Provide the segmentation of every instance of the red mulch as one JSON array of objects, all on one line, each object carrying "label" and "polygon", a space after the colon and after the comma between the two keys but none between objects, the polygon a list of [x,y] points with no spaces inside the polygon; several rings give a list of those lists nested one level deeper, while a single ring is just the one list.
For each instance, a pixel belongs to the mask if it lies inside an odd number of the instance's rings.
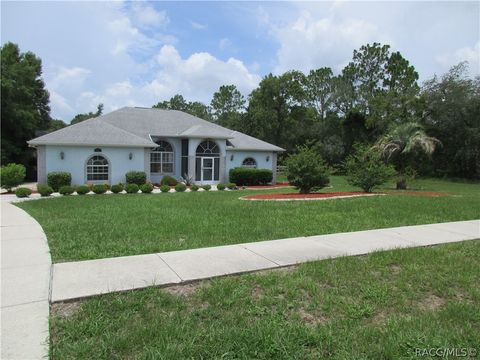
[{"label": "red mulch", "polygon": [[265,200],[272,200],[295,199],[315,199],[336,197],[343,196],[353,196],[372,195],[371,193],[359,192],[332,192],[330,193],[311,193],[307,194],[293,193],[272,193],[268,194],[248,195],[243,197],[244,199]]}]

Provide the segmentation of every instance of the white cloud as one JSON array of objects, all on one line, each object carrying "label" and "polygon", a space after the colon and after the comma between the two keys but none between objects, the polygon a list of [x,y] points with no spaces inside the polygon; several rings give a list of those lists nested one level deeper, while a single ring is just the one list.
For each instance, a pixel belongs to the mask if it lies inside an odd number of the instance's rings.
[{"label": "white cloud", "polygon": [[222,38],[219,42],[219,48],[223,50],[224,50],[228,48],[232,45],[232,42],[227,38]]},{"label": "white cloud", "polygon": [[155,10],[152,6],[146,5],[144,2],[136,1],[132,3],[131,10],[134,23],[140,27],[148,28],[149,27],[165,27],[170,21],[170,20],[165,11],[159,11]]},{"label": "white cloud", "polygon": [[190,22],[192,27],[193,28],[197,30],[203,30],[207,28],[208,26],[207,24],[203,24],[193,21]]},{"label": "white cloud", "polygon": [[468,61],[470,73],[475,76],[476,75],[480,75],[480,40],[474,46],[468,47],[463,47],[458,49],[453,53],[446,53],[436,56],[435,60],[446,70],[447,70],[452,66],[464,61]]},{"label": "white cloud", "polygon": [[83,82],[85,79],[91,72],[90,70],[80,67],[74,67],[68,68],[64,67],[60,67],[54,78],[52,82],[55,83],[60,83],[65,81],[74,82]]}]

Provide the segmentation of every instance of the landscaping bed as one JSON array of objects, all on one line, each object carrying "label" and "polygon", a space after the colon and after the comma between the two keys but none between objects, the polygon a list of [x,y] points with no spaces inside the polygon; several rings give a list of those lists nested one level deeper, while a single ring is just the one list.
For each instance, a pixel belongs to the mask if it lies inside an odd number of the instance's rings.
[{"label": "landscaping bed", "polygon": [[331,192],[329,193],[310,193],[306,194],[296,193],[281,193],[261,194],[249,195],[239,198],[245,200],[276,201],[286,201],[317,200],[336,199],[368,196],[385,195],[381,193],[352,192]]}]

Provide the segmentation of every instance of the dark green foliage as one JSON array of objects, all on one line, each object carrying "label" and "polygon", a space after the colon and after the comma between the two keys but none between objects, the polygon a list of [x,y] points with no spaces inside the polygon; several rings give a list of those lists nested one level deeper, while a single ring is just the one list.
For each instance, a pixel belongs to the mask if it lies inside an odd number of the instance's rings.
[{"label": "dark green foliage", "polygon": [[175,186],[176,186],[178,182],[174,177],[168,175],[164,175],[162,179],[160,184],[162,185]]},{"label": "dark green foliage", "polygon": [[81,185],[76,187],[76,191],[78,195],[83,195],[87,194],[90,190],[88,186],[84,185]]},{"label": "dark green foliage", "polygon": [[112,193],[115,193],[116,194],[121,192],[125,189],[124,188],[123,184],[114,184],[116,185],[112,185],[111,188]]},{"label": "dark green foliage", "polygon": [[211,189],[211,185],[206,184],[206,185],[201,186],[202,189],[206,191],[210,191]]},{"label": "dark green foliage", "polygon": [[272,181],[273,177],[272,171],[268,169],[258,169],[238,167],[229,170],[229,177],[230,181],[240,186],[249,185],[264,185],[269,183]]},{"label": "dark green foliage", "polygon": [[54,191],[53,190],[50,186],[46,185],[37,185],[37,190],[39,194],[43,197],[47,197],[51,195]]},{"label": "dark green foliage", "polygon": [[199,190],[199,186],[195,184],[193,184],[192,186],[191,184],[190,190],[194,192],[198,191]]},{"label": "dark green foliage", "polygon": [[126,183],[129,184],[135,184],[139,186],[145,183],[146,183],[146,173],[143,171],[130,171],[126,173]]},{"label": "dark green foliage", "polygon": [[71,185],[71,174],[68,172],[49,172],[47,176],[47,183],[55,192],[59,191],[60,187],[65,186],[67,186]]},{"label": "dark green foliage", "polygon": [[139,186],[137,184],[131,183],[132,184],[127,184],[125,189],[128,194],[134,194],[138,193],[139,189]]},{"label": "dark green foliage", "polygon": [[64,185],[60,187],[58,192],[63,195],[72,195],[75,190],[75,188],[73,186],[69,185]]},{"label": "dark green foliage", "polygon": [[153,108],[165,109],[172,110],[177,110],[185,112],[205,120],[211,120],[211,116],[209,108],[204,104],[198,101],[194,102],[188,102],[184,99],[182,95],[177,94],[167,101],[160,102],[153,106]]},{"label": "dark green foliage", "polygon": [[140,187],[139,187],[142,193],[150,193],[152,192],[154,187],[153,186],[153,185],[149,183],[145,183],[145,184],[140,185]]},{"label": "dark green foliage", "polygon": [[232,129],[236,129],[241,127],[241,122],[243,110],[245,109],[245,99],[235,85],[225,85],[220,87],[218,91],[213,94],[211,105],[213,116],[213,121],[222,126]]},{"label": "dark green foliage", "polygon": [[23,182],[26,175],[26,171],[25,166],[19,164],[11,163],[0,168],[0,177],[1,187],[9,191],[14,187],[18,186]]},{"label": "dark green foliage", "polygon": [[225,184],[218,184],[217,186],[217,190],[221,191],[225,190],[226,186]]},{"label": "dark green foliage", "polygon": [[237,189],[237,185],[234,183],[229,183],[226,185],[229,190],[233,190]]},{"label": "dark green foliage", "polygon": [[83,114],[78,114],[71,120],[70,124],[72,125],[83,121],[88,119],[97,117],[103,114],[103,104],[99,104],[97,107],[97,111],[95,113],[91,112]]},{"label": "dark green foliage", "polygon": [[170,190],[171,189],[170,186],[166,185],[161,185],[160,187],[160,191],[163,193],[168,193]]},{"label": "dark green foliage", "polygon": [[104,184],[94,184],[92,187],[92,191],[96,194],[104,194],[107,190],[107,186]]},{"label": "dark green foliage", "polygon": [[32,192],[32,190],[28,188],[24,187],[20,187],[16,189],[15,193],[18,198],[24,198],[30,196]]},{"label": "dark green foliage", "polygon": [[329,177],[330,173],[328,167],[323,160],[320,155],[311,148],[305,147],[300,147],[298,153],[288,157],[286,161],[286,168],[287,178],[290,183],[299,189],[300,193],[308,193],[312,190],[321,189],[329,184]]},{"label": "dark green foliage", "polygon": [[187,188],[187,186],[186,185],[182,183],[177,183],[179,184],[175,185],[175,190],[178,192],[184,192]]},{"label": "dark green foliage", "polygon": [[384,184],[396,174],[394,166],[385,164],[377,150],[364,146],[357,146],[355,153],[348,157],[345,163],[345,167],[347,175],[347,180],[350,184],[361,188],[366,192],[371,192],[377,186]]}]

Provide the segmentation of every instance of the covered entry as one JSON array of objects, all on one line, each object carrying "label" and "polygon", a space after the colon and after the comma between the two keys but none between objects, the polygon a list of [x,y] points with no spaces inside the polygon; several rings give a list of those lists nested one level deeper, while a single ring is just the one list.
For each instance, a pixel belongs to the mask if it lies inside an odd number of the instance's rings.
[{"label": "covered entry", "polygon": [[196,150],[196,169],[195,180],[199,182],[207,184],[210,183],[215,183],[219,181],[220,167],[220,149],[218,145],[214,141],[210,140],[205,140],[199,144]]}]

